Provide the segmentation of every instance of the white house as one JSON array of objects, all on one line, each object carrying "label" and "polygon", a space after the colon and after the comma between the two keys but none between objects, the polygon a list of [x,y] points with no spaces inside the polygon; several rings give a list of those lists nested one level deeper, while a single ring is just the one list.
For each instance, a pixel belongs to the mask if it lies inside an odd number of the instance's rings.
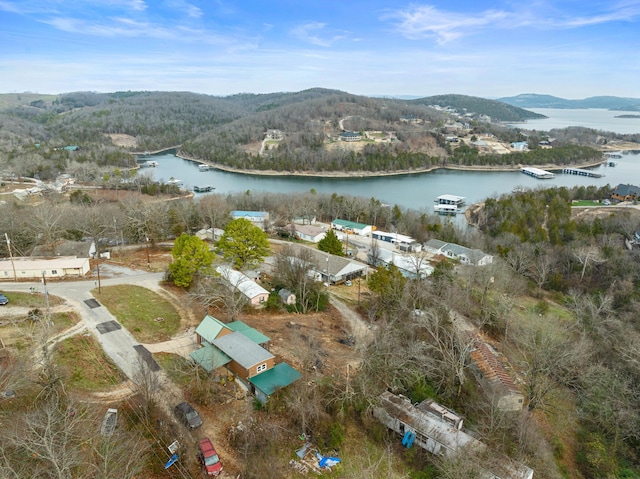
[{"label": "white house", "polygon": [[49,259],[21,257],[12,260],[6,259],[0,260],[0,279],[42,279],[43,275],[47,278],[82,277],[86,275],[90,269],[89,258],[65,257],[58,257]]},{"label": "white house", "polygon": [[364,224],[342,219],[334,219],[331,224],[331,228],[338,231],[342,231],[347,233],[351,233],[359,235],[366,236],[370,235],[373,229],[371,225]]},{"label": "white house", "polygon": [[247,276],[242,273],[227,266],[218,266],[216,270],[226,282],[239,291],[248,298],[252,306],[259,306],[267,301],[269,295],[268,291]]},{"label": "white house", "polygon": [[369,257],[369,262],[377,267],[392,264],[396,266],[404,277],[411,279],[423,279],[433,274],[434,268],[428,261],[423,253],[409,254],[400,254],[380,247],[377,252],[377,258]]},{"label": "white house", "polygon": [[493,260],[493,256],[485,253],[480,250],[467,248],[456,244],[443,242],[442,240],[432,239],[425,243],[425,251],[426,251],[435,255],[442,255],[448,258],[457,260],[464,264],[479,266],[482,266],[492,264]]},{"label": "white house", "polygon": [[235,210],[230,212],[232,219],[245,218],[253,224],[264,230],[265,229],[265,225],[269,220],[269,213],[262,211],[251,211]]},{"label": "white house", "polygon": [[295,234],[297,238],[306,241],[317,243],[321,240],[326,236],[326,231],[324,228],[312,225],[295,225]]}]

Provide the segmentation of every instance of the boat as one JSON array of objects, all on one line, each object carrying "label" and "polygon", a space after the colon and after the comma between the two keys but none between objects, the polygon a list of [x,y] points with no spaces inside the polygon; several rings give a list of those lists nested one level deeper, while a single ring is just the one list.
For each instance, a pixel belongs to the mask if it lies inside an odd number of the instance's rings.
[{"label": "boat", "polygon": [[454,205],[458,207],[465,205],[466,198],[464,197],[447,194],[436,197],[434,201],[440,205]]},{"label": "boat", "polygon": [[216,188],[215,187],[208,185],[204,186],[194,186],[193,189],[194,192],[202,193],[205,192],[210,192],[214,190]]},{"label": "boat", "polygon": [[204,164],[200,164],[198,167],[199,171],[208,171],[212,168],[208,165]]},{"label": "boat", "polygon": [[143,166],[150,167],[158,167],[159,165],[160,164],[156,161],[152,160],[149,160],[144,163],[143,162]]},{"label": "boat", "polygon": [[172,177],[167,182],[168,185],[177,186],[182,186],[183,184],[182,180],[176,179]]},{"label": "boat", "polygon": [[462,211],[454,204],[437,204],[435,205],[434,206],[434,211],[439,214],[446,215],[454,215]]}]

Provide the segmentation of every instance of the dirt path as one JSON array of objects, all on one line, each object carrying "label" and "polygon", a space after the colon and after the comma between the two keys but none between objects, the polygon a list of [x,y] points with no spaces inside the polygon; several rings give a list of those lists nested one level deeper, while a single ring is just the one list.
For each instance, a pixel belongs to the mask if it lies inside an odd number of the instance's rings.
[{"label": "dirt path", "polygon": [[359,314],[352,310],[345,304],[341,301],[333,296],[331,295],[330,302],[338,311],[343,318],[349,325],[355,340],[356,347],[366,347],[373,341],[373,333],[368,324],[361,318]]}]

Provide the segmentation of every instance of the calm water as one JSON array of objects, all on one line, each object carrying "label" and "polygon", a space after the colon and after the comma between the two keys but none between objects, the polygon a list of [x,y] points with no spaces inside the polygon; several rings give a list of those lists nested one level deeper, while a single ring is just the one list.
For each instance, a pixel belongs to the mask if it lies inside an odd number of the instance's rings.
[{"label": "calm water", "polygon": [[306,178],[291,176],[268,176],[246,175],[215,170],[200,172],[196,163],[181,159],[172,154],[155,155],[154,159],[159,163],[159,167],[142,169],[142,173],[152,174],[155,179],[167,181],[172,177],[182,180],[185,189],[191,190],[195,186],[211,185],[215,187],[214,193],[226,193],[250,191],[282,193],[297,192],[309,192],[312,188],[321,193],[333,193],[376,198],[385,203],[419,210],[426,209],[431,213],[434,198],[445,193],[466,197],[468,203],[475,203],[489,197],[511,192],[516,185],[532,188],[558,186],[595,185],[602,186],[608,184],[614,186],[620,183],[640,184],[640,153],[622,153],[622,158],[613,160],[618,164],[614,167],[601,165],[593,170],[606,174],[603,178],[591,178],[558,173],[553,180],[539,180],[518,172],[476,172],[444,170],[421,174],[389,177],[344,179],[328,178]]},{"label": "calm water", "polygon": [[[181,159],[172,154],[161,154],[152,156],[159,163],[159,167],[142,169],[141,173],[152,175],[155,180],[167,181],[172,177],[181,180],[185,189],[192,190],[194,186],[210,185],[215,187],[214,193],[259,192],[287,193],[294,192],[307,192],[313,189],[320,193],[361,196],[368,198],[374,197],[386,204],[433,212],[433,199],[443,193],[467,197],[467,204],[481,201],[488,197],[509,193],[517,186],[532,188],[540,187],[592,185],[603,186],[607,184],[614,186],[620,183],[640,184],[640,152],[621,152],[622,158],[613,160],[618,164],[614,167],[601,165],[593,170],[604,174],[604,178],[591,178],[557,173],[554,180],[539,180],[518,172],[479,172],[440,170],[434,172],[411,175],[371,178],[319,178],[297,177],[289,175],[271,176],[247,175],[213,170],[200,172],[196,163]],[[545,129],[578,125],[623,133],[624,125],[637,125],[640,133],[640,119],[613,119],[614,114],[622,114],[605,110],[571,110],[537,109],[551,118],[534,122],[548,122]]]},{"label": "calm water", "polygon": [[640,118],[614,118],[617,116],[625,114],[631,114],[640,115],[640,112],[612,111],[604,109],[528,109],[531,111],[545,115],[550,118],[542,119],[528,120],[524,123],[511,124],[509,125],[530,130],[539,130],[548,131],[555,128],[565,128],[571,126],[581,126],[598,130],[618,133],[623,134],[636,134],[640,133]]}]

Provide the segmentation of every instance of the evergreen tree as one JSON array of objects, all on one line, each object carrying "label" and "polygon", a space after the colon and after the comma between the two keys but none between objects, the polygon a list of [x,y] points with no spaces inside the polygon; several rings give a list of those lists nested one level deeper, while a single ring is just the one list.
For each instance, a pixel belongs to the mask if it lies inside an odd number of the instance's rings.
[{"label": "evergreen tree", "polygon": [[184,233],[176,239],[172,251],[173,261],[169,266],[169,271],[174,284],[181,287],[188,288],[193,281],[195,275],[201,271],[206,270],[211,266],[213,259],[213,253],[210,252],[206,243],[197,237]]},{"label": "evergreen tree", "polygon": [[318,250],[329,253],[338,256],[344,256],[342,243],[335,233],[333,229],[330,229],[326,234],[324,238],[318,242]]},{"label": "evergreen tree", "polygon": [[230,222],[225,229],[224,233],[216,245],[222,253],[225,259],[232,261],[235,267],[242,269],[256,266],[263,262],[264,258],[269,255],[271,251],[266,233],[245,218],[239,218]]}]

